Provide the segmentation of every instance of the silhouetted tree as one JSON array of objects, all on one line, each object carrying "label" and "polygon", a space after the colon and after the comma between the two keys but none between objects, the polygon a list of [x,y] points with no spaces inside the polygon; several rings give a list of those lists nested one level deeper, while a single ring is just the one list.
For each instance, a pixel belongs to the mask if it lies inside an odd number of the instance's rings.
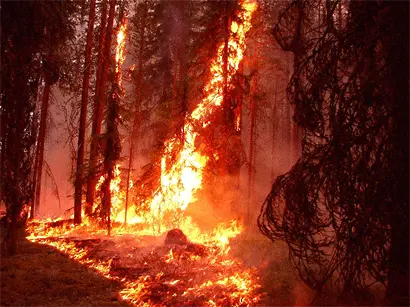
[{"label": "silhouetted tree", "polygon": [[[1,102],[0,106],[1,120],[0,146],[1,154],[1,171],[0,176],[1,200],[6,206],[6,217],[7,229],[6,236],[2,244],[2,250],[14,253],[16,249],[17,230],[19,226],[23,227],[27,215],[29,203],[33,201],[33,164],[34,154],[33,150],[36,137],[37,123],[35,111],[36,100],[41,77],[44,77],[45,86],[55,83],[58,78],[58,70],[50,52],[53,48],[57,49],[65,39],[72,33],[68,18],[74,6],[57,2],[34,2],[23,1],[19,2],[2,2],[1,7],[1,43],[2,47],[1,66]],[[46,91],[44,99],[48,99]]]},{"label": "silhouetted tree", "polygon": [[85,135],[88,99],[90,79],[91,61],[91,54],[93,42],[93,36],[95,16],[95,0],[91,0],[90,5],[87,35],[87,41],[85,51],[85,55],[82,92],[81,99],[81,107],[79,124],[78,147],[77,158],[74,203],[74,219],[75,223],[81,223],[82,194],[84,177],[84,162],[85,140]]},{"label": "silhouetted tree", "polygon": [[[292,2],[282,14],[273,32],[281,46],[297,55],[292,79],[289,88],[290,100],[295,106],[295,121],[304,129],[302,156],[289,172],[277,179],[264,203],[258,221],[261,231],[273,240],[284,240],[289,247],[291,259],[305,282],[313,289],[322,290],[325,285],[333,284],[339,292],[339,302],[364,304],[368,298],[366,289],[374,282],[385,285],[387,303],[393,305],[408,305],[409,225],[408,189],[409,185],[409,158],[408,49],[408,3],[389,1],[352,1],[347,5],[340,1],[315,1],[303,0]],[[317,12],[321,12],[319,21]]]},{"label": "silhouetted tree", "polygon": [[112,31],[114,19],[116,0],[109,0],[110,7],[109,5],[108,21],[106,17],[106,0],[103,0],[102,7],[100,31],[100,39],[99,44],[96,83],[95,97],[92,121],[91,144],[90,149],[89,166],[88,168],[89,172],[87,180],[87,188],[85,213],[91,215],[94,202],[94,197],[97,180],[101,166],[98,162],[98,157],[100,156],[101,142],[101,131],[103,116],[103,112],[106,104],[107,94],[107,85],[108,71],[111,61],[111,51]]}]

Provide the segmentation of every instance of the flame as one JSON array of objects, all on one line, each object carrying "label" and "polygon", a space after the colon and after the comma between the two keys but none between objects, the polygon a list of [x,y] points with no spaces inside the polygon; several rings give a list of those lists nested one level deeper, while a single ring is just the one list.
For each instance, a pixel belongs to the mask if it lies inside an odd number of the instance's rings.
[{"label": "flame", "polygon": [[[115,70],[117,74],[121,74],[121,70],[125,57],[125,42],[127,26],[127,20],[125,17],[124,19],[118,30],[116,40],[117,44],[116,49],[115,59],[116,65]],[[121,78],[118,79],[121,80]],[[121,86],[121,84],[118,85]]]},{"label": "flame", "polygon": [[[203,233],[184,212],[190,203],[195,202],[195,192],[202,187],[203,171],[209,158],[198,150],[195,143],[198,135],[197,127],[206,127],[210,122],[210,117],[222,105],[224,82],[223,61],[224,43],[217,50],[216,58],[211,62],[210,69],[211,78],[204,88],[204,98],[185,120],[183,142],[176,136],[165,143],[164,155],[161,160],[160,185],[147,204],[148,211],[137,214],[135,208],[131,207],[127,213],[128,225],[123,225],[125,196],[121,183],[121,169],[119,164],[115,165],[113,178],[110,185],[112,207],[111,214],[111,221],[122,223],[113,226],[110,242],[115,244],[111,252],[117,251],[121,248],[129,248],[119,259],[107,258],[108,253],[95,257],[98,250],[91,244],[76,244],[82,240],[70,241],[70,238],[76,237],[107,241],[106,231],[92,221],[85,219],[82,225],[74,225],[72,221],[57,220],[33,221],[28,226],[29,240],[54,247],[71,258],[94,269],[106,278],[117,280],[122,286],[119,297],[137,306],[194,305],[212,306],[231,305],[235,306],[258,305],[262,296],[258,291],[260,286],[255,269],[246,269],[240,260],[232,258],[228,255],[230,249],[229,240],[243,231],[243,226],[237,221],[219,224],[211,233]],[[245,49],[245,34],[251,27],[251,17],[256,8],[256,3],[246,0],[241,3],[243,9],[239,14],[238,22],[232,22],[230,29],[228,63],[226,79],[228,88],[232,86],[231,81],[237,71]],[[128,243],[120,244],[121,234],[131,234],[140,241],[146,235],[158,235],[158,230],[153,227],[156,223],[162,231],[169,229],[175,222],[187,236],[190,242],[188,246],[162,247],[148,254],[134,252],[142,246],[132,246]],[[116,74],[121,87],[121,68],[124,60],[125,40],[127,27],[125,19],[117,33],[116,64]],[[124,276],[115,271],[120,262],[130,264],[126,268],[143,269],[144,274],[129,274]],[[106,177],[102,175],[95,189],[99,190]],[[50,223],[57,223],[55,227],[50,227]],[[161,296],[161,302],[153,300]]]},{"label": "flame", "polygon": [[241,129],[241,111],[240,107],[239,107],[235,109],[235,131],[238,131],[238,133]]},{"label": "flame", "polygon": [[[197,190],[201,188],[203,176],[203,171],[209,157],[202,154],[197,150],[195,142],[198,135],[195,127],[199,126],[206,127],[209,123],[209,116],[215,112],[217,107],[221,106],[223,99],[224,80],[226,79],[228,87],[232,86],[230,82],[237,71],[245,50],[245,35],[251,27],[251,20],[252,14],[256,9],[256,3],[249,1],[243,1],[242,6],[244,9],[239,16],[243,23],[232,22],[230,29],[231,33],[228,42],[228,64],[227,75],[224,77],[224,54],[225,44],[223,43],[219,46],[216,58],[212,61],[210,71],[211,79],[205,87],[205,97],[186,120],[184,127],[184,140],[181,145],[180,138],[175,137],[165,143],[165,148],[164,155],[161,161],[161,177],[160,186],[156,192],[150,204],[151,211],[157,218],[161,219],[167,211],[175,213],[173,218],[178,218],[177,214],[179,214],[185,210],[189,204],[196,200],[194,195]],[[169,167],[169,161],[173,164]],[[172,159],[176,156],[175,161]]]}]

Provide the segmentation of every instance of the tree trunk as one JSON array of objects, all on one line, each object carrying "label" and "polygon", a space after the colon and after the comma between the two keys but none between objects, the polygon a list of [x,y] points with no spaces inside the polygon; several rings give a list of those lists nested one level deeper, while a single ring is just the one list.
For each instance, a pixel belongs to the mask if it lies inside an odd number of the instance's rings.
[{"label": "tree trunk", "polygon": [[113,84],[112,90],[108,100],[108,109],[106,121],[107,128],[106,133],[106,146],[104,154],[104,169],[107,175],[101,189],[102,193],[102,218],[107,224],[108,235],[110,235],[111,227],[111,222],[110,218],[111,214],[111,194],[110,185],[113,177],[115,164],[119,157],[120,151],[120,143],[117,124],[118,119],[119,97],[120,88],[118,80],[115,80]]},{"label": "tree trunk", "polygon": [[101,97],[103,93],[101,89],[101,81],[103,73],[104,59],[104,50],[106,35],[107,4],[106,0],[103,0],[102,4],[101,21],[101,25],[99,41],[98,58],[95,93],[94,102],[92,122],[91,142],[88,171],[87,186],[85,210],[85,213],[88,217],[92,212],[96,182],[95,174],[96,170],[99,137],[101,130],[102,115],[104,106],[102,103]]},{"label": "tree trunk", "polygon": [[144,5],[144,11],[140,25],[139,31],[139,35],[140,39],[139,46],[138,67],[136,85],[136,98],[134,104],[133,124],[130,136],[129,160],[127,174],[126,196],[125,205],[124,224],[127,224],[128,205],[129,199],[129,192],[130,186],[129,184],[130,180],[131,170],[133,166],[133,162],[135,142],[137,138],[137,134],[139,130],[141,119],[139,115],[139,107],[142,88],[142,64],[144,45],[145,26],[146,12],[147,7],[148,6]]},{"label": "tree trunk", "polygon": [[[107,175],[102,186],[102,217],[103,221],[106,221],[108,234],[110,236],[111,228],[111,195],[110,186],[113,175],[114,166],[119,157],[120,151],[120,143],[117,126],[119,102],[121,89],[120,88],[120,83],[121,73],[117,72],[112,83],[112,89],[108,97],[108,107],[106,121],[106,145],[104,153],[104,170]],[[115,0],[110,1],[110,8],[107,29],[107,37],[104,52],[105,58],[108,62],[105,62],[101,82],[102,93],[105,94],[108,70],[111,60],[111,40],[113,29],[113,24],[115,9]],[[104,102],[106,98],[104,94],[101,98]]]},{"label": "tree trunk", "polygon": [[85,63],[82,89],[81,104],[79,131],[78,142],[77,163],[77,167],[75,183],[74,210],[74,223],[78,224],[81,223],[82,190],[83,186],[84,159],[85,137],[86,119],[87,115],[88,95],[90,74],[91,58],[91,53],[93,42],[93,34],[95,15],[95,0],[91,0],[90,5],[89,18],[87,34],[87,43],[85,53]]},{"label": "tree trunk", "polygon": [[254,91],[256,87],[256,75],[251,82],[250,91],[250,110],[251,112],[250,117],[249,140],[249,151],[248,174],[248,200],[247,217],[249,222],[251,219],[251,205],[254,192],[254,162],[255,158],[254,156],[255,152],[254,150],[255,144],[254,137],[254,133],[256,121],[256,108],[254,95]]},{"label": "tree trunk", "polygon": [[42,103],[42,108],[41,113],[39,133],[37,142],[36,153],[36,163],[35,161],[37,171],[35,175],[35,182],[34,189],[35,187],[34,199],[31,210],[31,216],[34,217],[38,213],[40,201],[41,189],[42,171],[44,159],[44,148],[46,131],[47,119],[49,104],[49,99],[52,81],[51,76],[47,73],[45,80],[45,84],[43,92]]}]

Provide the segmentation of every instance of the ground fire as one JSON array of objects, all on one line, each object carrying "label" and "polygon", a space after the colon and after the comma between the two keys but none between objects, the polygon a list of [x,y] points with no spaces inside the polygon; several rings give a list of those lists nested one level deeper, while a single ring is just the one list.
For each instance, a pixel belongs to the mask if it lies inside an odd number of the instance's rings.
[{"label": "ground fire", "polygon": [[[195,201],[195,192],[201,188],[203,181],[203,170],[209,158],[197,148],[198,127],[205,127],[212,124],[210,120],[212,114],[220,109],[223,98],[224,77],[223,73],[225,44],[221,44],[217,51],[216,57],[210,64],[210,72],[211,78],[204,90],[204,99],[185,119],[183,139],[175,137],[165,142],[164,156],[161,160],[160,186],[153,191],[143,207],[148,209],[143,212],[131,207],[127,211],[127,224],[124,224],[125,208],[125,193],[121,188],[121,177],[120,164],[115,165],[110,183],[111,206],[110,210],[112,227],[110,237],[105,237],[106,231],[102,224],[92,218],[85,218],[81,225],[74,225],[67,221],[33,221],[29,226],[29,240],[54,247],[81,263],[97,270],[107,278],[118,280],[123,284],[123,289],[120,293],[121,298],[136,305],[157,306],[234,306],[255,305],[260,302],[262,295],[256,269],[248,268],[238,259],[230,256],[230,239],[234,238],[243,231],[243,226],[236,220],[220,223],[213,231],[203,232],[184,211]],[[246,0],[241,3],[242,9],[236,21],[231,21],[229,41],[228,72],[225,81],[229,85],[243,58],[245,47],[245,36],[251,27],[251,17],[256,8],[256,2]],[[116,72],[118,77],[118,85],[121,89],[121,66],[124,59],[124,40],[126,36],[126,23],[117,31]],[[96,186],[97,195],[107,178],[103,174]],[[93,211],[98,210],[98,200]]]}]

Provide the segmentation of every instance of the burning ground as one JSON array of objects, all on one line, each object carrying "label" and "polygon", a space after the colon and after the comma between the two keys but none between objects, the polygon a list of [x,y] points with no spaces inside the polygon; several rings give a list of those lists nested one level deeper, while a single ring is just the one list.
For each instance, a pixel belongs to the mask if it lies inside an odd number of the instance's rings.
[{"label": "burning ground", "polygon": [[[204,244],[190,242],[180,230],[173,230],[162,236],[155,236],[124,234],[109,237],[97,234],[91,235],[85,227],[75,227],[67,221],[58,224],[47,222],[33,222],[28,230],[33,232],[21,244],[22,254],[2,261],[2,305],[115,305],[128,304],[138,306],[250,306],[261,303],[263,296],[257,269],[245,265],[243,261],[233,255],[228,244],[228,237],[216,237]],[[26,288],[30,290],[19,291]]]},{"label": "burning ground", "polygon": [[[31,241],[54,247],[74,260],[97,271],[107,279],[120,283],[119,298],[138,306],[145,304],[151,306],[177,305],[192,306],[224,306],[257,305],[261,300],[262,296],[259,279],[255,268],[246,268],[243,262],[229,254],[229,237],[238,234],[238,226],[234,224],[224,230],[222,234],[217,231],[204,244],[191,242],[180,230],[170,230],[166,236],[136,236],[131,234],[115,235],[109,238],[102,235],[90,235],[89,230],[63,223],[63,225],[49,229],[49,223],[33,223],[32,235],[27,238]],[[41,228],[46,236],[41,236]],[[55,232],[56,236],[52,236],[51,232]],[[70,229],[64,233],[64,229]]]},{"label": "burning ground", "polygon": [[277,243],[273,244],[255,232],[244,232],[229,240],[229,251],[224,254],[217,243],[206,245],[197,243],[165,244],[166,232],[161,236],[125,234],[125,228],[118,228],[119,234],[108,237],[102,234],[88,233],[86,227],[74,227],[72,221],[46,222],[36,222],[32,223],[27,229],[26,237],[22,236],[19,242],[19,254],[12,257],[2,258],[0,272],[1,276],[0,299],[2,306],[145,306],[217,306],[288,306],[296,304],[305,305],[309,303],[305,295],[306,291],[296,280],[293,272],[286,259],[284,247]]}]

